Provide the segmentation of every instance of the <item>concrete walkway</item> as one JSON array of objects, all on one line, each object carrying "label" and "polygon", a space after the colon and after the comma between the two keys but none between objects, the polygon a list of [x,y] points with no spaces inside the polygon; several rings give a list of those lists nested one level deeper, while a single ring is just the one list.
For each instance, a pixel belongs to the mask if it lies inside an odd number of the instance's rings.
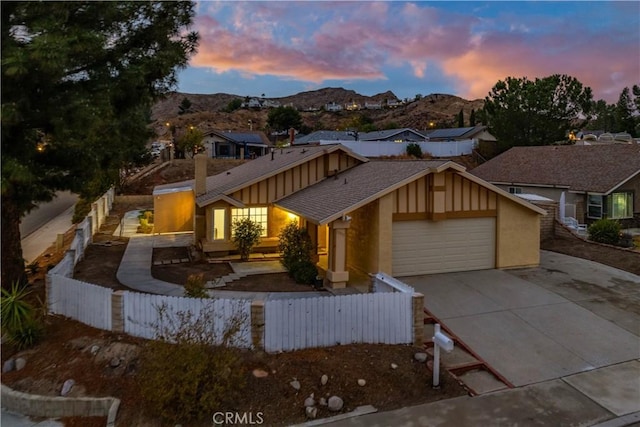
[{"label": "concrete walkway", "polygon": [[61,421],[50,419],[35,421],[28,417],[23,415],[13,413],[2,409],[0,416],[0,425],[3,427],[63,427],[64,425]]}]

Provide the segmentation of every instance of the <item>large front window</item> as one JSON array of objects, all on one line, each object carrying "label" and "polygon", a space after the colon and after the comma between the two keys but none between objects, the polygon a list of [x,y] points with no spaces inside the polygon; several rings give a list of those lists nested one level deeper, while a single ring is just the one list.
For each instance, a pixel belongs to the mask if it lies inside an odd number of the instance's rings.
[{"label": "large front window", "polygon": [[613,193],[608,197],[607,210],[607,216],[612,219],[633,218],[633,192],[619,192],[617,193]]},{"label": "large front window", "polygon": [[598,219],[602,218],[603,210],[603,196],[599,195],[593,195],[589,194],[587,202],[587,217],[593,219]]},{"label": "large front window", "polygon": [[268,207],[250,207],[248,208],[232,208],[231,212],[231,216],[232,224],[236,221],[244,218],[248,218],[262,226],[262,231],[261,236],[266,238],[268,229]]}]

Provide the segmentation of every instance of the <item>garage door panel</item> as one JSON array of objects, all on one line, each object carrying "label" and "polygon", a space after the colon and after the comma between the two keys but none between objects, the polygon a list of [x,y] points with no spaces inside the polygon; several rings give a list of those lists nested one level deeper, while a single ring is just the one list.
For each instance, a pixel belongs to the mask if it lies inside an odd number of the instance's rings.
[{"label": "garage door panel", "polygon": [[494,268],[495,264],[495,218],[466,218],[433,222],[429,221],[403,221],[395,222],[393,226],[393,275],[400,276],[440,273],[458,271],[465,271]]}]

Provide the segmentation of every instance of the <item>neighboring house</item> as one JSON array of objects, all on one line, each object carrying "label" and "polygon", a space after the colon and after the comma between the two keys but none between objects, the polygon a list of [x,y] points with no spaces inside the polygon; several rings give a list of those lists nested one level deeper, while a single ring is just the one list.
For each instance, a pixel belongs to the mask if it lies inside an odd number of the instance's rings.
[{"label": "neighboring house", "polygon": [[352,131],[337,131],[322,130],[318,131],[315,131],[307,135],[297,135],[294,141],[294,145],[315,144],[319,143],[319,141],[328,140],[339,141],[343,141],[356,140],[355,135]]},{"label": "neighboring house", "polygon": [[566,204],[575,205],[576,219],[582,223],[606,217],[614,219],[627,220],[640,218],[640,144],[610,144],[608,145],[515,147],[477,167],[471,173],[512,193],[533,193],[559,201],[561,194],[565,192]]},{"label": "neighboring house", "polygon": [[343,109],[342,105],[338,104],[334,103],[336,102],[332,102],[325,105],[325,110],[331,112],[342,111]]},{"label": "neighboring house", "polygon": [[436,129],[422,132],[428,137],[430,141],[449,141],[475,139],[479,142],[496,142],[497,140],[493,135],[489,133],[486,126],[476,126],[474,127],[453,128],[443,129]]},{"label": "neighboring house", "polygon": [[275,149],[270,154],[245,163],[219,175],[206,177],[206,156],[196,156],[196,180],[160,186],[154,188],[155,232],[166,232],[194,230],[197,244],[206,253],[226,254],[235,249],[231,239],[233,221],[247,216],[263,225],[264,233],[257,251],[276,252],[279,232],[291,220],[306,228],[313,242],[315,259],[326,274],[326,283],[335,288],[347,286],[351,274],[381,272],[401,276],[483,269],[531,266],[539,264],[540,216],[546,212],[466,172],[464,167],[447,160],[419,160],[371,161],[338,144]]},{"label": "neighboring house", "polygon": [[209,131],[204,134],[203,143],[208,157],[217,158],[232,158],[236,159],[245,158],[254,158],[266,154],[270,146],[269,140],[264,133],[257,131],[233,132]]},{"label": "neighboring house", "polygon": [[413,129],[406,128],[397,129],[357,133],[357,139],[354,131],[327,131],[329,130],[316,131],[304,136],[297,137],[294,142],[295,145],[308,144],[316,144],[322,141],[349,141],[353,140],[366,141],[384,141],[401,142],[426,141],[425,135]]}]

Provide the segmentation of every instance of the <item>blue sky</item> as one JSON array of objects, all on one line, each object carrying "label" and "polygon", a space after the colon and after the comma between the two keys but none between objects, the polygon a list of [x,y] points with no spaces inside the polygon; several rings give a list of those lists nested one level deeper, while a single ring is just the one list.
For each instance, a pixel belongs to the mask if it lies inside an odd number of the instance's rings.
[{"label": "blue sky", "polygon": [[413,98],[416,94],[447,93],[470,99],[483,98],[497,81],[508,76],[533,78],[557,74],[569,74],[593,89],[594,98],[615,102],[624,87],[640,83],[640,2],[481,2],[323,1],[315,2],[265,1],[235,2],[199,1],[194,27],[201,35],[199,51],[191,60],[188,68],[180,72],[178,90],[187,93],[219,93],[276,98],[325,87],[343,87],[368,96],[391,90],[400,98]]}]

